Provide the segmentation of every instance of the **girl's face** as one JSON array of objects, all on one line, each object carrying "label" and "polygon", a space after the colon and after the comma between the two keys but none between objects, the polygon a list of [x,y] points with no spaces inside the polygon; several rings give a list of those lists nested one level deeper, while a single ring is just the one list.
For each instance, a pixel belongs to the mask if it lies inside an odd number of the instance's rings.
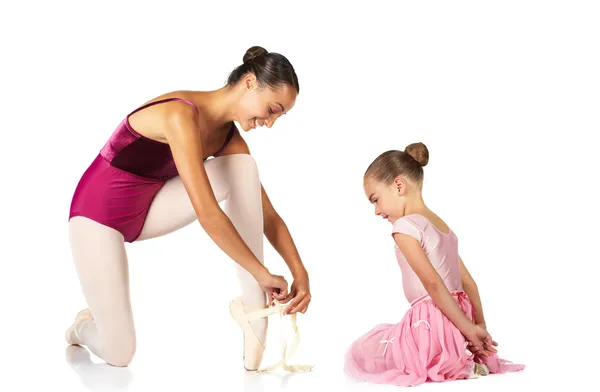
[{"label": "girl's face", "polygon": [[237,119],[244,131],[248,131],[260,126],[266,126],[270,129],[279,117],[287,113],[294,106],[297,94],[293,87],[286,85],[273,89],[267,86],[260,87],[254,75],[249,75],[242,80],[244,91],[237,108]]},{"label": "girl's face", "polygon": [[392,223],[403,216],[405,203],[406,181],[399,177],[390,184],[386,184],[375,180],[371,178],[366,178],[363,185],[365,193],[370,203],[374,205],[375,209],[375,215],[382,217]]}]

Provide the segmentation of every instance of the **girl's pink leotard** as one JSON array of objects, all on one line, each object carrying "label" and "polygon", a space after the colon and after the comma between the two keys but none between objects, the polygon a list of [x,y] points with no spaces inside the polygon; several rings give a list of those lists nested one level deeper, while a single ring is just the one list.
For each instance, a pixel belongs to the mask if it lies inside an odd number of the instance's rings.
[{"label": "girl's pink leotard", "polygon": [[[129,117],[140,110],[159,103],[178,100],[193,106],[199,112],[197,107],[190,101],[180,98],[169,98],[149,103],[133,111],[121,122],[82,176],[75,190],[70,208],[69,220],[75,216],[83,216],[115,229],[122,233],[126,242],[133,242],[139,236],[152,201],[156,194],[167,180],[178,175],[169,144],[150,139],[136,132],[129,123]],[[235,130],[233,122],[225,142],[215,155],[219,153],[231,139]]]}]

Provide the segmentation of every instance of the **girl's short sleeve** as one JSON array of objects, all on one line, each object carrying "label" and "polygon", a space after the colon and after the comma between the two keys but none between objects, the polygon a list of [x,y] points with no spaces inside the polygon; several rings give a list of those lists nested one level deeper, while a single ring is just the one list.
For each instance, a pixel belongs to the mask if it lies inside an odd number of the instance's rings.
[{"label": "girl's short sleeve", "polygon": [[400,233],[408,235],[414,238],[418,241],[421,246],[423,246],[423,233],[414,223],[409,220],[404,218],[400,218],[393,224],[392,234],[396,233]]}]

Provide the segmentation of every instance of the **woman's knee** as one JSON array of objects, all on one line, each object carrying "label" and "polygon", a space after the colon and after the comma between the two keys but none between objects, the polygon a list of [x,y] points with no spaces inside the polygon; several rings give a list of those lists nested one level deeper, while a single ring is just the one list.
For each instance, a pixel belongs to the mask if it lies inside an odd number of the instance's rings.
[{"label": "woman's knee", "polygon": [[258,170],[256,161],[252,155],[248,154],[231,154],[229,155],[221,156],[214,159],[214,163],[222,165],[226,170],[234,171],[236,173],[240,173],[257,172]]},{"label": "woman's knee", "polygon": [[120,367],[125,367],[129,365],[132,361],[136,351],[136,345],[135,338],[129,339],[120,342],[120,344],[115,344],[109,349],[107,351],[104,358],[107,363],[113,366]]},{"label": "woman's knee", "polygon": [[232,156],[232,160],[230,168],[231,179],[240,179],[246,181],[250,180],[250,181],[254,182],[258,180],[259,176],[257,163],[254,157],[248,154],[236,154]]},{"label": "woman's knee", "polygon": [[254,157],[252,155],[248,154],[233,154],[232,157],[234,159],[241,164],[245,166],[249,165],[250,166],[254,168],[257,167],[256,161]]},{"label": "woman's knee", "polygon": [[205,168],[212,188],[218,201],[220,202],[226,199],[236,190],[241,189],[245,189],[251,186],[254,188],[260,185],[257,163],[254,158],[248,154],[231,154],[209,159],[205,164]]}]

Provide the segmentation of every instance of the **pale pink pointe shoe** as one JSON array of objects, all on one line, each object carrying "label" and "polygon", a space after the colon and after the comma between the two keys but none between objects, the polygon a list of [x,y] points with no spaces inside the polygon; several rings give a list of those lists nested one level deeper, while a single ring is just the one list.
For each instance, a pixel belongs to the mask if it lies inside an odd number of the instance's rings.
[{"label": "pale pink pointe shoe", "polygon": [[314,366],[298,365],[288,366],[287,361],[294,353],[299,341],[299,334],[296,322],[296,314],[292,314],[292,324],[295,334],[296,339],[289,350],[282,328],[282,358],[280,362],[272,366],[259,370],[263,356],[266,347],[261,342],[252,329],[249,321],[251,321],[270,316],[274,314],[279,314],[282,322],[286,306],[275,301],[275,306],[271,307],[250,307],[244,305],[241,297],[236,297],[230,304],[230,313],[234,319],[240,326],[244,334],[244,368],[248,371],[268,372],[275,369],[281,365],[286,370],[291,372],[310,371]]}]

